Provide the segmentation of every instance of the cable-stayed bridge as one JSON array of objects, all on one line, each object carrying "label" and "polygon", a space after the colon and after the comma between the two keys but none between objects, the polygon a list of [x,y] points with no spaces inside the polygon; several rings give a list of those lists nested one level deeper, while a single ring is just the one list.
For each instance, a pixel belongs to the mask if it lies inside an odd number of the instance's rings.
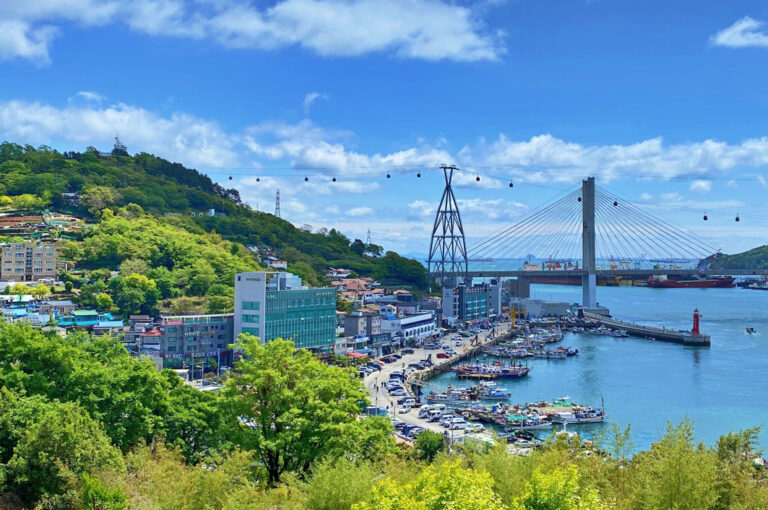
[{"label": "cable-stayed bridge", "polygon": [[[446,184],[436,216],[431,239],[428,266],[431,281],[440,283],[444,287],[455,286],[459,281],[470,282],[473,277],[531,277],[542,276],[581,279],[583,291],[583,306],[593,308],[597,305],[596,294],[597,277],[665,275],[669,276],[698,274],[704,276],[729,275],[767,275],[767,270],[709,269],[703,260],[718,255],[719,250],[671,223],[648,212],[641,207],[595,184],[594,178],[585,179],[581,185],[555,198],[552,202],[467,248],[460,213],[451,185],[453,175],[458,169],[452,166],[442,166]],[[493,261],[493,267],[488,269],[475,267],[472,262]]]}]

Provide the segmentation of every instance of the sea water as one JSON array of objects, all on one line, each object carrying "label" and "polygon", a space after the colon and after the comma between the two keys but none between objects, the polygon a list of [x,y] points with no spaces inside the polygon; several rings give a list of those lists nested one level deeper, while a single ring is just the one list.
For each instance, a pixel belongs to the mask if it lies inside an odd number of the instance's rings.
[{"label": "sea water", "polygon": [[[512,394],[509,403],[522,403],[570,396],[574,402],[599,406],[604,399],[609,422],[614,422],[623,427],[630,424],[635,448],[645,449],[662,436],[669,422],[677,423],[687,415],[694,421],[696,437],[712,445],[720,435],[760,425],[768,426],[768,291],[741,289],[655,289],[644,287],[597,287],[598,300],[616,319],[654,326],[690,330],[694,311],[697,307],[702,315],[700,330],[712,338],[711,347],[691,347],[634,337],[625,338],[567,333],[558,345],[579,348],[579,355],[563,360],[541,360],[528,358],[527,362],[533,369],[528,377],[518,380],[497,380],[497,385],[508,389]],[[531,285],[531,297],[573,303],[581,300],[581,288],[575,286]],[[460,381],[449,371],[429,381],[425,390],[441,391],[450,384],[461,387],[471,385],[472,381]],[[609,425],[571,426],[587,436]],[[761,445],[768,447],[768,429],[764,428],[760,435]],[[753,327],[757,334],[747,335],[746,327]]]}]

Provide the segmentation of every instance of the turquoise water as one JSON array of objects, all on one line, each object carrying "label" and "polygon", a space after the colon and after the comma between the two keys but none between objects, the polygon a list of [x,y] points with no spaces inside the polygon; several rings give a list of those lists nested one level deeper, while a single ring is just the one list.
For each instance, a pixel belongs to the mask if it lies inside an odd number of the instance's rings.
[{"label": "turquoise water", "polygon": [[[646,448],[665,432],[668,420],[677,422],[687,415],[694,420],[697,437],[711,445],[721,434],[759,425],[768,425],[768,292],[740,289],[654,289],[639,287],[598,287],[598,301],[618,319],[679,329],[691,329],[693,309],[698,307],[702,315],[701,330],[713,338],[710,348],[694,348],[637,338],[618,338],[568,333],[559,345],[575,347],[580,351],[578,356],[562,360],[528,360],[533,369],[529,377],[519,380],[497,382],[512,392],[511,403],[521,403],[570,395],[575,402],[596,405],[604,398],[609,421],[624,426],[631,423],[633,439],[637,448]],[[581,288],[573,286],[535,285],[530,289],[533,298],[572,302],[581,301]],[[441,389],[448,385],[467,386],[469,382],[455,380],[453,373],[446,373],[430,381],[430,388]],[[768,429],[761,432],[761,443],[768,447]],[[574,428],[589,434],[597,426]],[[756,335],[746,334],[745,327],[755,327]]]}]

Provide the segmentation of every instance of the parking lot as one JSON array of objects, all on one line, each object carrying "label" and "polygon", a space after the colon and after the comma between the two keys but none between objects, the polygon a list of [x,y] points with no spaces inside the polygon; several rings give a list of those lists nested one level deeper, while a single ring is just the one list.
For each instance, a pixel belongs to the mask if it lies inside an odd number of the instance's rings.
[{"label": "parking lot", "polygon": [[[380,371],[376,370],[365,376],[364,383],[371,396],[371,404],[375,407],[385,409],[394,423],[403,422],[409,428],[418,427],[443,434],[446,432],[455,439],[464,435],[464,430],[454,430],[450,431],[436,422],[430,422],[425,419],[418,417],[418,407],[412,407],[409,412],[402,413],[402,406],[397,404],[397,400],[406,396],[410,398],[410,394],[390,395],[385,386],[393,372],[405,371],[410,374],[415,369],[409,369],[408,365],[424,360],[431,354],[433,364],[444,363],[450,363],[453,356],[437,358],[437,353],[445,353],[447,349],[426,349],[420,347],[412,349],[413,353],[402,353],[410,349],[405,349],[400,352],[401,357],[394,362],[384,363]],[[456,355],[463,353],[469,349],[472,337],[461,337],[456,334],[444,336],[441,340],[445,346],[455,351]],[[485,343],[492,329],[481,330],[479,337],[480,343]],[[508,325],[503,324],[496,327],[496,334],[502,334],[508,330]],[[461,341],[461,345],[456,345],[455,341]]]}]

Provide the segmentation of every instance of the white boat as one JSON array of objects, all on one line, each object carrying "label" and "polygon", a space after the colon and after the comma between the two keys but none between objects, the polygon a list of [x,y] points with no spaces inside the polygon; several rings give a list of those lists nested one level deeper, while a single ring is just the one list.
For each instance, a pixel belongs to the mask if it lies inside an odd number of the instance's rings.
[{"label": "white boat", "polygon": [[585,408],[584,410],[565,413],[558,413],[551,416],[551,420],[553,423],[564,424],[582,424],[603,422],[607,416],[603,408],[598,409],[590,408]]}]

